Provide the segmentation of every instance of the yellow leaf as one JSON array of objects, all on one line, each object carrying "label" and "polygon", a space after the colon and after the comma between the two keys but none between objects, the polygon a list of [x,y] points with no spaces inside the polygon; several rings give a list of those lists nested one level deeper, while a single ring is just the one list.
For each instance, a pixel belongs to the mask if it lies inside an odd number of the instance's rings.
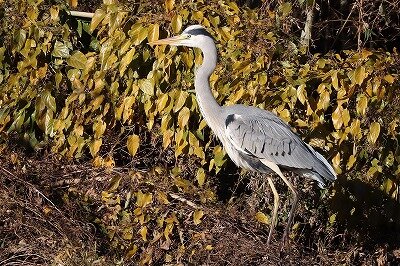
[{"label": "yellow leaf", "polygon": [[196,11],[192,12],[192,19],[196,20],[201,23],[203,19],[204,16],[202,11]]},{"label": "yellow leaf", "polygon": [[104,133],[106,128],[106,123],[100,120],[100,121],[95,122],[93,125],[92,129],[94,133],[94,137],[96,138],[100,138]]},{"label": "yellow leaf", "polygon": [[90,31],[93,32],[99,24],[104,18],[106,15],[106,11],[102,9],[97,9],[94,14],[93,18],[92,18],[90,27]]},{"label": "yellow leaf", "polygon": [[188,96],[188,93],[185,91],[180,91],[179,90],[177,99],[175,101],[173,111],[176,112],[180,110],[185,103]]},{"label": "yellow leaf", "polygon": [[364,116],[366,113],[366,111],[368,103],[368,99],[364,94],[360,94],[357,100],[356,109],[357,113],[360,115]]},{"label": "yellow leaf", "polygon": [[175,0],[165,0],[165,7],[167,12],[169,12],[174,8]]},{"label": "yellow leaf", "polygon": [[127,147],[129,152],[131,156],[134,156],[136,153],[138,149],[140,141],[140,139],[138,135],[129,135],[127,139]]},{"label": "yellow leaf", "polygon": [[93,162],[92,162],[95,168],[96,167],[102,167],[104,165],[104,161],[103,160],[100,156],[96,156],[93,160]]},{"label": "yellow leaf", "polygon": [[135,49],[133,46],[122,58],[120,62],[119,69],[120,76],[122,76],[124,73],[128,65],[132,62],[134,54],[135,54]]},{"label": "yellow leaf", "polygon": [[143,191],[139,190],[136,195],[137,196],[136,203],[137,206],[143,208],[147,205],[151,203],[152,201],[152,194],[150,193],[143,193],[141,192]]},{"label": "yellow leaf", "polygon": [[154,96],[154,85],[152,81],[148,79],[141,79],[138,81],[138,85],[141,90],[145,93],[152,96],[153,94]]},{"label": "yellow leaf", "polygon": [[359,119],[355,119],[357,120],[353,120],[350,127],[350,132],[353,136],[354,138],[359,140],[360,139],[362,138],[362,134],[360,125],[361,123]]},{"label": "yellow leaf", "polygon": [[90,152],[93,158],[94,157],[95,157],[99,151],[100,148],[102,144],[102,139],[94,139],[96,140],[92,140],[94,141],[90,143],[89,148]]},{"label": "yellow leaf", "polygon": [[347,127],[349,123],[350,119],[350,113],[348,109],[346,108],[347,109],[343,109],[342,115],[342,119],[344,126],[346,126]]},{"label": "yellow leaf", "polygon": [[203,186],[203,185],[205,181],[206,176],[203,168],[199,168],[197,171],[196,178],[198,183],[200,187]]},{"label": "yellow leaf", "polygon": [[241,98],[242,100],[242,96],[243,96],[245,91],[244,88],[241,88],[233,94],[234,95],[230,97],[234,97],[233,98],[232,102],[235,103],[237,103]]},{"label": "yellow leaf", "polygon": [[317,104],[317,110],[325,110],[329,107],[330,99],[330,95],[329,91],[328,91],[324,89],[321,93],[319,100]]},{"label": "yellow leaf", "polygon": [[164,132],[163,133],[163,148],[166,149],[171,143],[173,139],[174,135],[174,131],[169,129]]},{"label": "yellow leaf", "polygon": [[175,33],[179,33],[182,27],[182,17],[178,14],[177,14],[172,18],[171,25],[174,32]]},{"label": "yellow leaf", "polygon": [[81,52],[79,51],[74,51],[69,58],[66,59],[68,65],[78,69],[84,69],[86,64],[87,60],[86,56]]},{"label": "yellow leaf", "polygon": [[104,162],[104,166],[108,168],[113,168],[115,166],[115,162],[114,160],[111,156],[107,156],[103,161]]},{"label": "yellow leaf", "polygon": [[178,124],[180,128],[182,128],[186,126],[188,122],[190,116],[190,112],[189,108],[185,107],[183,107],[179,113],[178,116]]},{"label": "yellow leaf", "polygon": [[206,244],[205,249],[209,251],[213,249],[213,246],[211,245],[207,245]]},{"label": "yellow leaf", "polygon": [[394,81],[394,77],[392,75],[388,74],[389,75],[385,75],[384,79],[389,83],[392,84]]},{"label": "yellow leaf", "polygon": [[343,114],[343,107],[340,105],[338,105],[335,110],[332,114],[332,121],[335,128],[336,129],[340,129],[342,127],[343,123],[342,112]]},{"label": "yellow leaf", "polygon": [[142,237],[143,241],[147,241],[147,231],[148,231],[146,226],[143,226],[140,230],[139,232]]},{"label": "yellow leaf", "polygon": [[197,225],[201,223],[201,218],[203,217],[204,213],[202,210],[196,210],[193,214],[193,220],[195,225]]},{"label": "yellow leaf", "polygon": [[301,84],[297,89],[297,99],[304,105],[306,101],[307,97],[307,91],[305,89],[305,84]]},{"label": "yellow leaf", "polygon": [[265,224],[270,224],[270,218],[262,212],[257,212],[255,217],[258,222]]},{"label": "yellow leaf", "polygon": [[50,9],[50,11],[51,19],[56,21],[57,19],[58,21],[59,11],[59,7],[57,6],[52,6]]},{"label": "yellow leaf", "polygon": [[332,85],[337,91],[339,88],[338,84],[337,71],[334,71],[334,72],[331,77],[332,83]]},{"label": "yellow leaf", "polygon": [[91,103],[92,109],[93,111],[99,108],[101,104],[104,100],[104,95],[100,95],[98,96],[94,99],[93,99]]},{"label": "yellow leaf", "polygon": [[157,108],[158,112],[159,112],[163,111],[167,104],[169,99],[169,95],[165,93],[166,94],[162,94],[161,97],[158,98],[157,104]]},{"label": "yellow leaf", "polygon": [[133,245],[133,247],[126,253],[126,257],[129,259],[133,257],[136,253],[138,249],[137,245]]},{"label": "yellow leaf", "polygon": [[365,67],[363,66],[359,66],[355,71],[355,80],[356,84],[361,85],[366,77]]},{"label": "yellow leaf", "polygon": [[69,3],[71,7],[76,8],[78,5],[78,0],[69,0]]},{"label": "yellow leaf", "polygon": [[149,42],[152,42],[159,39],[159,25],[157,24],[151,24],[149,27],[148,31],[148,35],[147,38]]},{"label": "yellow leaf", "polygon": [[375,144],[376,141],[379,136],[380,132],[380,124],[378,122],[374,122],[370,125],[369,130],[369,132],[367,137],[368,141],[372,144]]},{"label": "yellow leaf", "polygon": [[347,163],[346,165],[346,169],[349,170],[351,169],[356,161],[356,157],[352,154],[349,158]]},{"label": "yellow leaf", "polygon": [[121,176],[114,176],[111,180],[110,185],[107,191],[109,192],[113,192],[118,189],[118,188],[120,184],[120,182],[122,178]]},{"label": "yellow leaf", "polygon": [[337,174],[338,172],[338,174],[342,173],[340,166],[341,157],[339,151],[334,158],[332,160],[332,164]]},{"label": "yellow leaf", "polygon": [[170,203],[167,196],[165,192],[161,191],[160,190],[157,194],[157,199],[160,203],[164,204],[168,204]]},{"label": "yellow leaf", "polygon": [[122,239],[127,240],[131,240],[133,237],[133,229],[130,225],[130,227],[124,228],[122,232]]}]

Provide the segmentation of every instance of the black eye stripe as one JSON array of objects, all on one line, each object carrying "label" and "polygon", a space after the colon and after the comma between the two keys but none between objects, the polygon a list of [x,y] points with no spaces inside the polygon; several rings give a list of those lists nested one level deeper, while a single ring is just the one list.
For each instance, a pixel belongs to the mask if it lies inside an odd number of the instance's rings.
[{"label": "black eye stripe", "polygon": [[186,32],[186,34],[191,35],[202,35],[212,38],[214,41],[214,39],[211,34],[206,31],[206,30],[202,28],[197,28],[199,29],[193,29]]}]

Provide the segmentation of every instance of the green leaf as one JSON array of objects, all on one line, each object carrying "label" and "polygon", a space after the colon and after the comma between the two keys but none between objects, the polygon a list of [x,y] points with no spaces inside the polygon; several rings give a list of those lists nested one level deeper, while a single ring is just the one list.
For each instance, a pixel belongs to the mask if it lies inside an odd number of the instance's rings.
[{"label": "green leaf", "polygon": [[281,12],[283,17],[285,18],[288,14],[289,15],[292,9],[292,4],[290,2],[286,2],[282,4],[279,8]]},{"label": "green leaf", "polygon": [[20,29],[15,33],[14,38],[14,48],[16,51],[20,51],[24,46],[26,41],[26,31],[24,29]]},{"label": "green leaf", "polygon": [[53,48],[52,54],[53,56],[62,58],[66,58],[70,56],[69,51],[69,49],[66,44],[62,42],[56,41],[54,45],[54,50]]},{"label": "green leaf", "polygon": [[87,60],[86,56],[81,52],[79,51],[74,51],[69,58],[66,59],[68,65],[78,69],[84,69],[86,64]]},{"label": "green leaf", "polygon": [[335,223],[337,214],[335,214],[337,213],[333,214],[329,217],[329,221],[330,225],[333,225]]}]

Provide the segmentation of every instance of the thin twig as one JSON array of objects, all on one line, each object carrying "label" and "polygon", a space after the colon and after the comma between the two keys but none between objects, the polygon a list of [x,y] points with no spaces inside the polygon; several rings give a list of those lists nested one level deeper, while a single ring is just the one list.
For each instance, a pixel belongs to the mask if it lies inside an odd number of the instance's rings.
[{"label": "thin twig", "polygon": [[69,11],[69,13],[71,16],[78,17],[89,18],[93,18],[94,14],[94,13],[85,12],[75,11]]},{"label": "thin twig", "polygon": [[175,199],[187,204],[188,205],[196,209],[200,208],[194,203],[180,196],[173,193],[169,193],[170,196]]},{"label": "thin twig", "polygon": [[62,211],[59,210],[53,202],[49,199],[39,190],[32,184],[24,180],[23,180],[6,169],[2,167],[1,166],[0,170],[7,174],[9,176],[14,178],[13,180],[17,181],[21,183],[29,186],[45,199],[47,201],[61,214],[63,214]]}]

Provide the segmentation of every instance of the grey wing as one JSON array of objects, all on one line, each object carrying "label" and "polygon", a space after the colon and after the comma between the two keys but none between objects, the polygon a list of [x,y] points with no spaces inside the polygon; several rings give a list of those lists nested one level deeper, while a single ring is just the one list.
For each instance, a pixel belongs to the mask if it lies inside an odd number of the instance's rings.
[{"label": "grey wing", "polygon": [[293,132],[289,126],[274,114],[265,111],[258,114],[229,114],[226,119],[225,124],[225,133],[230,142],[236,149],[245,154],[254,157],[267,160],[285,168],[308,170],[319,175],[325,179],[332,181],[336,179],[336,174],[328,162],[318,153],[311,147],[305,143]]}]

